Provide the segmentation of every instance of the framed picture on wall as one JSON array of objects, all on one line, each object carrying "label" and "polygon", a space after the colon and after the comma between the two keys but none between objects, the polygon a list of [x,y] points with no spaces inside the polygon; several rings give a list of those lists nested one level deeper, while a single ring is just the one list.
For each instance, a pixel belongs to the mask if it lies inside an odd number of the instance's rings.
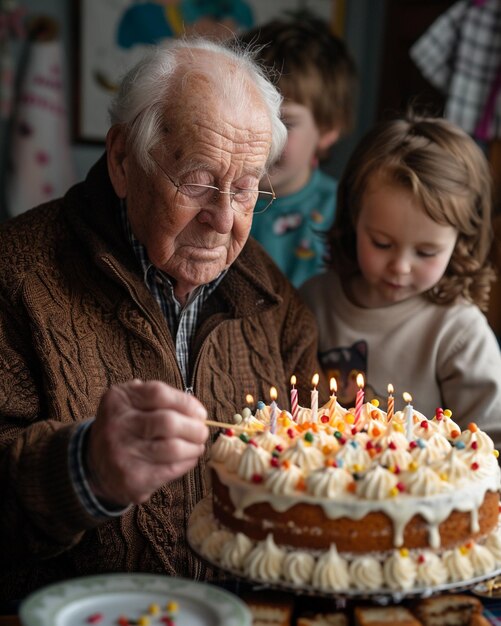
[{"label": "framed picture on wall", "polygon": [[336,5],[345,0],[313,0],[309,2],[293,0],[214,0],[207,2],[196,0],[79,0],[78,19],[78,58],[75,121],[75,137],[78,142],[103,143],[109,125],[108,108],[123,73],[142,57],[148,47],[169,38],[192,33],[214,35],[225,37],[278,16],[288,11],[307,8],[331,21]]}]

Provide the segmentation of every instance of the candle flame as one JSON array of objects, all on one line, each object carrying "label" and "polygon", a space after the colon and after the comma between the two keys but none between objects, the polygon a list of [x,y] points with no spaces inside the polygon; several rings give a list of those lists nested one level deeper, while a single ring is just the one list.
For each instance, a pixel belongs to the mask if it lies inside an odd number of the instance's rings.
[{"label": "candle flame", "polygon": [[337,391],[337,383],[335,378],[331,376],[330,381],[330,390],[332,393],[336,393]]},{"label": "candle flame", "polygon": [[319,375],[317,372],[312,378],[312,384],[314,388],[316,388],[318,384],[319,380]]},{"label": "candle flame", "polygon": [[412,401],[412,397],[409,393],[405,392],[404,391],[403,396],[404,401],[410,404]]},{"label": "candle flame", "polygon": [[392,384],[388,384],[388,387],[387,388],[388,394],[393,394],[394,392],[394,388]]},{"label": "candle flame", "polygon": [[362,374],[360,373],[357,374],[356,381],[357,385],[361,390],[364,386],[364,378]]},{"label": "candle flame", "polygon": [[246,403],[249,404],[249,405],[254,403],[254,399],[252,395],[251,394],[247,394],[245,400],[246,398]]},{"label": "candle flame", "polygon": [[292,375],[290,381],[291,385],[294,386],[296,385],[297,380],[295,375]]},{"label": "candle flame", "polygon": [[277,395],[277,390],[275,387],[271,387],[270,390],[270,397],[272,401],[275,401],[277,399],[278,393]]}]

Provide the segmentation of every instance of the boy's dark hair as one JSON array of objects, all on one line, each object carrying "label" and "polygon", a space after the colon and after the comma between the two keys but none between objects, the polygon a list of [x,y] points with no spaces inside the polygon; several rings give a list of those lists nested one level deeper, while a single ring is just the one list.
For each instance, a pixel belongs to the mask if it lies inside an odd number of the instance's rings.
[{"label": "boy's dark hair", "polygon": [[276,83],[284,99],[306,106],[312,113],[317,126],[321,132],[336,128],[342,134],[353,129],[354,120],[357,76],[355,64],[350,55],[344,42],[331,31],[328,23],[322,19],[310,14],[300,16],[274,20],[254,28],[239,36],[239,40],[244,44],[255,48],[255,59],[276,77]]}]

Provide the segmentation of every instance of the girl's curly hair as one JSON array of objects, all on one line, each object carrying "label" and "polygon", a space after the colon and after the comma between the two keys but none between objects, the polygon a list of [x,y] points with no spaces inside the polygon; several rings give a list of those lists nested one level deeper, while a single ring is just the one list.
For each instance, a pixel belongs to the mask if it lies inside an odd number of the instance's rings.
[{"label": "girl's curly hair", "polygon": [[330,255],[327,263],[344,278],[359,273],[356,239],[356,224],[369,179],[375,174],[384,174],[385,178],[409,189],[422,204],[427,214],[439,224],[450,225],[458,230],[457,242],[446,270],[440,281],[425,294],[433,303],[448,304],[462,296],[483,310],[487,309],[491,284],[494,279],[494,272],[488,258],[492,237],[491,213],[492,203],[492,182],[488,164],[481,150],[470,136],[450,122],[442,118],[424,117],[409,114],[404,117],[379,123],[365,135],[349,160],[339,184],[335,222],[327,234]]}]

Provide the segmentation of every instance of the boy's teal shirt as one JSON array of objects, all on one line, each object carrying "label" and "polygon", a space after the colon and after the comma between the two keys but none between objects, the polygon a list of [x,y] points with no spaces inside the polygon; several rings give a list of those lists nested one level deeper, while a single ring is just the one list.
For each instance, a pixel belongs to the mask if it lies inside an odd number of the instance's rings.
[{"label": "boy's teal shirt", "polygon": [[[278,197],[268,210],[254,216],[250,235],[260,242],[294,286],[298,287],[308,279],[322,271],[324,267],[326,250],[325,239],[322,233],[331,227],[334,218],[336,203],[337,180],[318,169],[314,169],[307,185],[297,192],[285,197]],[[258,203],[256,210],[260,209]]]}]

